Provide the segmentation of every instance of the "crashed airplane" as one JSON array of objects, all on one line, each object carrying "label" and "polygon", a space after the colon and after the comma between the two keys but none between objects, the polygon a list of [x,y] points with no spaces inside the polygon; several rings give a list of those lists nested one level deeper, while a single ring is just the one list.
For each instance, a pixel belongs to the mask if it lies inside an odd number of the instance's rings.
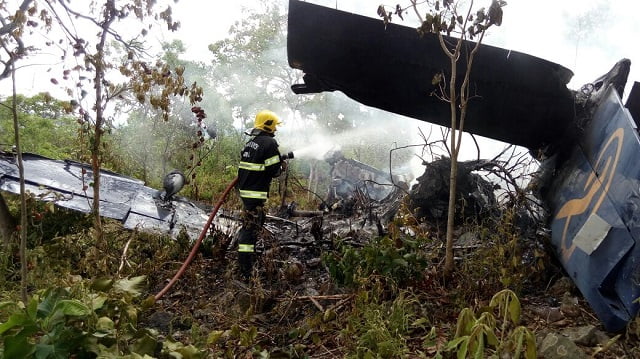
[{"label": "crashed airplane", "polygon": [[[176,237],[183,228],[192,237],[197,237],[208,217],[211,209],[198,206],[180,197],[176,197],[171,202],[163,200],[160,191],[146,186],[142,181],[109,171],[101,170],[100,211],[102,216],[121,221],[126,229],[152,230],[169,234]],[[93,189],[89,184],[93,179],[91,165],[69,160],[55,160],[34,154],[24,153],[23,157],[25,184],[25,190],[35,196],[38,200],[52,202],[63,208],[86,213],[90,213],[92,209]],[[0,190],[20,195],[20,176],[15,154],[10,152],[0,152]]]},{"label": "crashed airplane", "polygon": [[[608,331],[622,330],[638,314],[640,293],[640,165],[636,160],[640,149],[636,120],[640,119],[640,85],[636,81],[625,105],[621,101],[631,62],[623,59],[607,74],[577,91],[568,90],[567,85],[574,73],[560,65],[529,55],[483,44],[476,55],[471,75],[472,91],[476,96],[469,106],[465,130],[471,133],[525,147],[541,159],[540,195],[549,209],[553,244],[559,259]],[[450,125],[449,105],[431,94],[437,89],[431,80],[438,73],[448,73],[449,59],[445,56],[435,35],[419,36],[416,29],[395,24],[385,24],[379,20],[295,0],[290,0],[287,47],[289,66],[302,71],[304,83],[292,84],[292,90],[298,94],[338,91],[363,104],[443,126]],[[467,65],[460,61],[458,71],[464,73]]]},{"label": "crashed airplane", "polygon": [[[549,209],[553,246],[566,271],[609,331],[619,331],[638,314],[640,293],[640,166],[635,159],[640,151],[636,120],[640,119],[640,83],[634,84],[625,104],[621,101],[631,63],[624,59],[603,76],[574,92],[566,87],[574,73],[560,65],[526,54],[483,45],[477,53],[471,78],[476,96],[470,105],[465,129],[471,133],[526,147],[542,161],[538,194]],[[436,88],[430,83],[435,73],[447,72],[449,62],[434,36],[419,37],[415,29],[361,16],[295,0],[289,4],[288,57],[290,67],[304,71],[304,83],[291,85],[297,94],[339,91],[363,104],[443,126],[449,125],[449,105],[430,95]],[[176,196],[168,204],[155,189],[145,186],[144,182],[103,170],[100,207],[102,215],[122,221],[126,228],[158,230],[175,236],[184,228],[193,239],[200,233],[211,210]],[[90,166],[72,161],[58,161],[26,153],[23,157],[27,190],[40,200],[53,202],[63,208],[90,213],[92,197]],[[353,187],[369,194],[373,200],[391,195],[389,189],[376,185],[386,174],[349,159],[333,158],[333,197],[345,203],[350,199],[343,194]],[[14,154],[0,152],[0,190],[20,194],[19,175]],[[298,225],[291,222],[293,232],[298,234]],[[224,222],[219,214],[215,224]],[[465,67],[461,62],[459,71],[464,73]]]}]

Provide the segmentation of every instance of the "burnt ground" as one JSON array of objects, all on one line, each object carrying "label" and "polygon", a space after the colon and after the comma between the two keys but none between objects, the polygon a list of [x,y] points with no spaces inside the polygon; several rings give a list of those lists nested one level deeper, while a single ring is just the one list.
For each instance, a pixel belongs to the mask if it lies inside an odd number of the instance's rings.
[{"label": "burnt ground", "polygon": [[[589,339],[574,340],[575,346],[584,357],[605,358],[640,358],[638,319],[624,333],[606,333],[599,321],[550,253],[547,233],[539,228],[531,228],[535,220],[524,221],[519,215],[499,216],[494,212],[482,222],[475,216],[472,222],[460,223],[456,232],[456,272],[451,278],[443,278],[441,272],[444,255],[442,223],[436,218],[423,219],[413,216],[404,191],[398,190],[385,201],[357,203],[345,213],[337,213],[345,207],[333,206],[337,212],[324,212],[323,217],[270,217],[258,245],[260,254],[253,279],[247,284],[237,279],[232,227],[218,227],[213,233],[216,240],[204,242],[196,258],[180,279],[141,320],[143,325],[157,329],[163,336],[208,349],[208,357],[259,357],[258,353],[269,353],[271,357],[341,358],[354,353],[366,335],[357,326],[366,326],[368,315],[365,308],[403,298],[413,309],[412,321],[423,318],[429,324],[413,328],[404,335],[405,357],[417,357],[420,352],[426,357],[433,355],[453,336],[458,315],[464,306],[480,313],[495,293],[508,287],[517,292],[522,306],[521,324],[536,333],[539,357],[562,357],[541,354],[540,344],[553,335],[571,336],[574,331],[589,330]],[[421,272],[382,272],[385,266],[378,263],[377,269],[355,264],[365,262],[371,265],[369,245],[381,238],[392,238],[392,247],[399,250],[421,237],[425,239],[418,248],[422,261],[411,262]],[[181,262],[158,264],[151,278],[150,294],[158,293],[175,273]],[[349,283],[344,272],[355,268],[343,265],[337,273],[335,263],[326,258],[340,259],[345,264],[349,258],[361,277],[356,283]],[[436,334],[428,344],[426,339],[433,327]],[[563,357],[578,357],[571,352]],[[386,251],[382,246],[377,255]]]}]

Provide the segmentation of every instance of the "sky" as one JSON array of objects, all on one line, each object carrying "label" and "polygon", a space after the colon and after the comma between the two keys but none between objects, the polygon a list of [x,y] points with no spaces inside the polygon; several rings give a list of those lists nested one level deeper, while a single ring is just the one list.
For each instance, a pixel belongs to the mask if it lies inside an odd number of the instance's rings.
[{"label": "sky", "polygon": [[[634,81],[640,81],[640,48],[637,44],[640,25],[636,18],[640,5],[637,0],[507,0],[508,4],[504,8],[503,26],[491,28],[483,43],[533,55],[565,66],[574,72],[574,77],[567,87],[576,89],[604,74],[621,58],[630,58],[632,65],[626,92]],[[207,45],[225,38],[231,25],[242,18],[246,8],[258,8],[261,0],[208,1],[194,0],[163,0],[172,6],[174,18],[181,22],[180,30],[176,33],[153,34],[152,41],[165,41],[180,38],[187,46],[186,59],[208,62],[210,58]],[[51,89],[50,76],[44,73],[46,66],[34,66],[20,73],[19,92],[28,94]],[[376,18],[376,11],[380,2],[368,0],[309,0],[313,3]],[[0,97],[10,95],[10,81],[1,81],[0,86]],[[404,20],[394,19],[397,23],[408,26],[417,26],[416,18],[410,16]],[[491,0],[475,0],[476,6],[488,6]],[[408,124],[423,127],[424,123],[417,121]],[[495,151],[499,151],[504,145],[495,145]],[[485,143],[488,148],[495,144],[490,141]],[[397,1],[385,4],[395,7]]]}]

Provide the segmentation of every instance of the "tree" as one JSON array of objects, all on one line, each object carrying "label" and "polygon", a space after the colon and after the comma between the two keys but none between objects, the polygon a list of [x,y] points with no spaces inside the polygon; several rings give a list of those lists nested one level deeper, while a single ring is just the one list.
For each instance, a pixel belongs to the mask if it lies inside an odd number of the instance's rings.
[{"label": "tree", "polygon": [[24,170],[24,164],[22,158],[22,152],[20,138],[20,133],[18,124],[17,101],[16,87],[15,64],[12,63],[12,79],[13,99],[11,109],[14,127],[14,133],[19,174],[20,182],[20,210],[21,208],[20,225],[18,230],[20,237],[19,252],[21,267],[21,295],[23,302],[27,303],[27,268],[26,251],[27,229],[27,215],[26,196]]},{"label": "tree", "polygon": [[25,302],[27,298],[26,286],[27,270],[26,259],[27,213],[24,172],[22,158],[23,151],[29,151],[60,159],[71,157],[73,152],[71,145],[75,142],[76,134],[75,119],[65,114],[64,103],[51,97],[47,94],[41,94],[28,98],[15,94],[15,76],[12,76],[14,92],[11,98],[0,103],[0,143],[10,144],[16,154],[20,176],[20,226],[17,225],[17,220],[12,216],[4,199],[0,193],[0,233],[8,253],[11,245],[10,240],[14,233],[18,233],[20,237],[19,249],[21,265],[21,275],[22,297]]},{"label": "tree", "polygon": [[583,40],[587,40],[591,37],[597,36],[600,33],[595,29],[600,26],[605,27],[607,26],[607,17],[609,16],[610,8],[609,3],[602,2],[591,8],[582,8],[578,11],[569,15],[567,20],[569,26],[567,36],[571,40],[575,41],[575,47],[574,68],[576,68],[578,64],[578,56],[579,48]]},{"label": "tree", "polygon": [[[67,113],[65,108],[69,102],[56,99],[45,92],[31,97],[16,95],[16,101],[18,126],[21,132],[21,143],[23,152],[30,152],[57,159],[77,159],[78,152],[74,150],[77,146],[77,125],[76,118]],[[13,117],[11,113],[13,98],[0,102],[0,148],[4,147],[6,151],[14,145]]]},{"label": "tree", "polygon": [[[34,16],[34,12],[27,10],[33,1],[25,0],[20,5],[14,15],[7,15],[8,10],[5,3],[0,4],[0,21],[2,26],[0,30],[0,46],[2,50],[0,61],[4,64],[4,68],[0,74],[0,81],[11,76],[12,86],[12,99],[10,107],[15,143],[20,182],[20,206],[21,210],[20,225],[15,227],[19,231],[20,239],[19,249],[21,268],[21,295],[23,302],[27,302],[27,271],[26,254],[27,220],[25,184],[18,118],[16,86],[16,62],[27,54],[27,50],[21,38],[25,25],[32,26],[33,20],[28,20],[28,16]],[[0,201],[0,215],[4,218],[0,219],[1,231],[5,239],[5,244],[9,245],[9,237],[13,232],[11,228],[15,221],[9,212],[3,197]]]},{"label": "tree", "polygon": [[[156,10],[156,2],[152,0],[137,0],[125,1],[105,0],[101,3],[80,1],[70,2],[34,1],[33,6],[25,11],[37,14],[37,6],[41,5],[39,20],[49,32],[53,25],[64,36],[60,40],[47,42],[48,47],[62,49],[62,59],[72,59],[70,66],[62,71],[62,80],[70,84],[66,90],[69,95],[75,97],[69,104],[78,116],[89,148],[92,176],[87,178],[93,190],[92,209],[97,240],[102,238],[102,227],[100,215],[100,171],[102,167],[103,136],[108,130],[114,119],[113,103],[130,94],[140,102],[159,110],[163,119],[168,121],[171,101],[173,96],[186,97],[193,103],[199,102],[202,90],[194,84],[190,86],[185,85],[182,68],[172,68],[163,62],[149,60],[143,37],[148,34],[152,21],[161,21],[172,31],[178,30],[179,24],[173,20],[170,6],[163,11]],[[115,47],[109,47],[111,41],[121,47],[122,51]],[[55,76],[51,81],[55,84],[60,82]],[[32,19],[34,28],[38,26],[38,21]],[[96,35],[93,39],[84,35]]]},{"label": "tree", "polygon": [[[418,31],[421,35],[434,34],[438,36],[442,50],[450,60],[450,67],[447,72],[443,71],[435,75],[432,81],[440,86],[440,93],[434,94],[450,104],[451,121],[450,125],[449,150],[451,157],[449,199],[447,219],[446,244],[446,249],[444,271],[445,275],[451,274],[454,269],[453,252],[453,238],[456,195],[456,185],[458,169],[458,157],[461,146],[461,140],[468,107],[475,94],[471,93],[472,85],[469,80],[473,65],[474,56],[479,48],[486,32],[493,25],[500,26],[502,21],[503,13],[502,7],[507,3],[502,0],[492,0],[489,9],[481,8],[474,12],[474,1],[470,0],[466,12],[463,12],[464,1],[447,0],[428,2],[429,10],[424,19],[420,14],[417,0],[410,0],[413,8],[421,23]],[[392,12],[388,12],[382,5],[377,11],[386,23],[391,20]],[[466,62],[465,73],[461,82],[458,77],[458,64],[461,60]],[[401,17],[405,10],[399,4],[395,9],[395,14]],[[456,37],[450,37],[453,33]]]},{"label": "tree", "polygon": [[[169,122],[163,119],[161,111],[153,108],[145,103],[140,103],[134,96],[123,96],[125,106],[120,106],[126,113],[127,119],[113,128],[107,147],[105,162],[112,166],[112,170],[142,179],[149,186],[155,187],[162,186],[161,181],[165,174],[175,168],[182,170],[190,179],[182,193],[186,194],[191,188],[192,194],[197,194],[196,169],[201,169],[202,159],[199,155],[206,155],[209,151],[201,151],[203,147],[211,147],[212,141],[203,142],[204,138],[198,135],[198,119],[193,111],[197,106],[193,107],[183,101],[174,101],[169,104],[170,113]],[[184,81],[203,85],[203,93],[208,93],[207,99],[201,106],[210,109],[225,108],[224,104],[215,91],[215,84],[207,83],[207,76],[211,69],[200,62],[186,61],[181,58],[185,51],[182,41],[178,40],[162,44],[162,61],[173,68],[184,68]],[[203,118],[204,124],[216,129],[219,124],[213,122],[217,118]]]}]

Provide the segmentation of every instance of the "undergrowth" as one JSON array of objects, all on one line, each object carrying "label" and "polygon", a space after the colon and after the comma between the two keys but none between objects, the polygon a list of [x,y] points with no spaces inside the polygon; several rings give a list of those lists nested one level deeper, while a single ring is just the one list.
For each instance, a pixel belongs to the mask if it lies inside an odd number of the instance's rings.
[{"label": "undergrowth", "polygon": [[[117,222],[105,220],[105,242],[99,246],[94,243],[90,220],[61,212],[43,212],[57,222],[76,220],[72,231],[63,232],[63,226],[41,226],[29,241],[29,301],[23,304],[18,298],[19,277],[15,256],[3,256],[0,327],[2,357],[21,358],[87,357],[227,358],[242,357],[279,358],[341,357],[352,358],[467,358],[535,357],[535,333],[523,323],[519,295],[533,286],[548,279],[545,275],[549,265],[540,246],[520,236],[509,213],[492,226],[468,225],[463,230],[474,234],[481,245],[473,250],[458,250],[458,270],[453,277],[445,278],[439,272],[443,240],[408,214],[402,212],[389,227],[387,235],[368,239],[359,244],[347,239],[336,239],[331,250],[325,249],[317,272],[305,274],[306,278],[288,282],[276,250],[262,258],[264,268],[271,268],[269,274],[255,279],[247,289],[233,284],[233,262],[219,260],[204,248],[168,298],[157,303],[151,297],[181,265],[192,245],[186,235],[173,240],[167,236],[124,230]],[[628,336],[638,336],[637,325]],[[166,324],[158,325],[167,316]]]}]

